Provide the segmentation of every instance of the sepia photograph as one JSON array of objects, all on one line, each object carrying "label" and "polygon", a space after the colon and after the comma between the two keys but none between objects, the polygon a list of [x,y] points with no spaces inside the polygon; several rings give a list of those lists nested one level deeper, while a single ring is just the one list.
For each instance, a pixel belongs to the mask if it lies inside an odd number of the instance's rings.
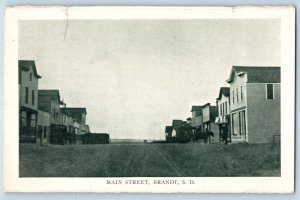
[{"label": "sepia photograph", "polygon": [[[70,8],[53,8],[51,16],[57,15],[61,17],[49,19],[51,9],[41,8],[36,10],[42,17],[28,18],[29,9],[15,8],[15,13],[21,13],[16,24],[15,56],[12,65],[14,70],[10,72],[16,81],[13,94],[17,97],[12,111],[17,119],[13,122],[15,146],[17,154],[17,180],[46,180],[50,178],[88,178],[101,179],[106,186],[133,185],[164,187],[165,192],[172,185],[190,187],[192,192],[197,192],[197,184],[202,184],[200,180],[209,180],[215,178],[236,178],[242,182],[250,178],[263,178],[274,180],[285,177],[283,159],[287,152],[294,152],[282,142],[294,140],[293,127],[288,134],[285,127],[293,122],[293,118],[284,125],[288,115],[294,115],[294,109],[286,114],[285,105],[293,107],[294,90],[286,91],[288,84],[293,86],[294,64],[286,64],[287,60],[293,63],[294,59],[287,59],[283,53],[294,52],[293,45],[287,46],[283,40],[283,33],[293,37],[294,32],[284,32],[293,28],[285,29],[282,19],[275,14],[293,16],[294,9],[290,7],[281,7],[262,11],[258,8],[258,17],[245,17],[243,13],[256,12],[252,7],[230,12],[226,8],[213,10],[217,15],[213,17],[194,17],[209,12],[211,9],[189,10],[182,8],[157,9],[159,14],[166,10],[167,17],[146,17],[155,15],[154,9],[139,8],[131,8],[133,12],[141,13],[145,10],[145,17],[138,17],[127,15],[130,9],[120,9],[121,16],[106,17],[115,8],[109,8],[99,17],[81,18],[82,11]],[[187,17],[172,17],[176,11],[188,13]],[[98,10],[86,8],[84,14]],[[230,17],[215,17],[228,12]],[[264,12],[266,17],[261,17]]]}]

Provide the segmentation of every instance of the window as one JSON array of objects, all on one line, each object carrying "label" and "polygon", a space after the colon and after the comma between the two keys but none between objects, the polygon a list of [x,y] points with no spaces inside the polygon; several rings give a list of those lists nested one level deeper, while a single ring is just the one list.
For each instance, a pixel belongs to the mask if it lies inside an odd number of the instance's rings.
[{"label": "window", "polygon": [[242,122],[241,124],[242,118],[242,113],[241,112],[237,113],[240,115],[238,115],[239,127],[239,135],[242,135]]},{"label": "window", "polygon": [[243,86],[240,87],[241,95],[241,102],[243,99]]},{"label": "window", "polygon": [[227,100],[225,103],[225,114],[228,114],[227,109]]},{"label": "window", "polygon": [[231,118],[232,126],[231,125],[232,129],[232,134],[235,135],[236,135],[236,125],[235,127],[236,123],[236,117],[237,119],[236,114],[237,113],[233,113]]},{"label": "window", "polygon": [[222,104],[222,112],[223,114],[221,115],[225,115],[225,111],[224,108],[225,110],[224,103],[222,103]]},{"label": "window", "polygon": [[33,107],[35,103],[35,94],[33,89],[32,91],[32,103]]},{"label": "window", "polygon": [[274,85],[272,84],[267,84],[266,89],[267,89],[266,93],[267,99],[274,99]]},{"label": "window", "polygon": [[222,110],[222,104],[220,104],[220,111],[221,115],[223,115]]},{"label": "window", "polygon": [[234,104],[234,89],[232,92],[232,104]]},{"label": "window", "polygon": [[34,114],[32,113],[30,117],[30,127],[36,127],[37,123],[37,121],[36,114]]},{"label": "window", "polygon": [[246,118],[245,111],[246,110],[242,111],[242,120],[243,130],[243,134],[246,135],[247,134],[246,131]]},{"label": "window", "polygon": [[30,81],[32,81],[32,73],[30,73]]},{"label": "window", "polygon": [[236,98],[237,96],[236,101],[239,102],[239,95],[238,88],[236,88]]},{"label": "window", "polygon": [[28,103],[28,94],[29,90],[27,86],[25,89],[25,103]]}]

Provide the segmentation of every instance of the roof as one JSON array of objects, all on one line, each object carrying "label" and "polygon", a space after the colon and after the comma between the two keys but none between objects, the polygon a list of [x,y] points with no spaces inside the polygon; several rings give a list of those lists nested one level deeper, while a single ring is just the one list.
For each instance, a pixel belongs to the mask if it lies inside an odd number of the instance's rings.
[{"label": "roof", "polygon": [[206,107],[207,105],[209,108],[210,104],[211,103],[207,103],[203,105],[202,108]]},{"label": "roof", "polygon": [[30,67],[32,67],[34,74],[35,77],[37,78],[41,78],[40,74],[39,76],[36,69],[35,61],[31,60],[19,60],[18,63],[19,69],[25,71],[29,71],[30,69]]},{"label": "roof", "polygon": [[281,82],[280,73],[280,67],[278,66],[263,67],[255,66],[233,66],[231,71],[229,79],[228,78],[227,82],[230,83],[233,81],[234,74],[239,75],[237,76],[242,76],[243,74],[247,74],[247,82],[250,83],[279,83]]},{"label": "roof", "polygon": [[68,108],[61,108],[61,112],[62,112],[70,116],[73,116],[75,114],[80,114],[82,113],[87,114],[86,108],[72,107],[74,108],[70,107]]},{"label": "roof", "polygon": [[49,112],[51,112],[51,102],[56,100],[57,101],[60,103],[60,97],[59,90],[38,90],[38,109]]},{"label": "roof", "polygon": [[228,87],[221,87],[219,91],[219,95],[217,99],[218,100],[220,100],[222,96],[222,94],[227,97],[229,97],[230,93],[230,88]]},{"label": "roof", "polygon": [[202,106],[192,106],[192,108],[191,112],[196,111],[201,111],[202,110]]},{"label": "roof", "polygon": [[51,98],[55,97],[59,98],[57,99],[60,100],[60,97],[59,90],[53,89],[55,90],[38,90],[38,96],[40,97],[42,96]]},{"label": "roof", "polygon": [[165,129],[165,133],[167,133],[172,132],[173,128],[172,126],[166,126]]}]

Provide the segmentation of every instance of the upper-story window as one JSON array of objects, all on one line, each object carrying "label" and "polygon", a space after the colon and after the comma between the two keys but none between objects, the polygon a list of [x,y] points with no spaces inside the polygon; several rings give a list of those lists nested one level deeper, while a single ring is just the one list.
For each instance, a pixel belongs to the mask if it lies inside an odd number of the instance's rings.
[{"label": "upper-story window", "polygon": [[236,101],[239,102],[239,92],[237,87],[236,90]]},{"label": "upper-story window", "polygon": [[53,110],[53,117],[55,120],[56,117],[56,113],[54,108]]},{"label": "upper-story window", "polygon": [[224,109],[224,103],[222,103],[222,115],[226,114],[224,112],[225,107]]},{"label": "upper-story window", "polygon": [[267,84],[266,87],[266,95],[267,99],[274,99],[274,84]]},{"label": "upper-story window", "polygon": [[228,114],[227,105],[227,100],[225,103],[225,114]]},{"label": "upper-story window", "polygon": [[28,103],[28,98],[29,88],[27,86],[25,89],[25,103],[29,104]]},{"label": "upper-story window", "polygon": [[32,81],[32,73],[30,73],[30,81]]},{"label": "upper-story window", "polygon": [[235,101],[233,100],[235,100],[234,97],[234,89],[232,92],[232,103],[233,105]]},{"label": "upper-story window", "polygon": [[222,116],[223,114],[223,106],[224,105],[220,104],[220,112]]},{"label": "upper-story window", "polygon": [[35,94],[33,89],[32,91],[32,104],[34,107],[35,103]]},{"label": "upper-story window", "polygon": [[241,102],[243,99],[243,86],[240,87],[241,97]]}]

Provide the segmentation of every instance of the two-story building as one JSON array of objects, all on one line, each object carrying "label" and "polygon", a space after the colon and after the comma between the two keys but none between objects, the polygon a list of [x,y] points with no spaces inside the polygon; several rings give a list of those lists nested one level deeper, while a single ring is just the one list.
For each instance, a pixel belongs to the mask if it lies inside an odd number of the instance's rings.
[{"label": "two-story building", "polygon": [[217,143],[220,141],[219,128],[217,124],[216,125],[215,120],[218,114],[218,111],[217,106],[213,106],[209,103],[206,104],[202,106],[203,122],[203,131],[205,134],[205,141],[207,135],[208,142],[213,143]]},{"label": "two-story building", "polygon": [[66,108],[61,108],[61,112],[67,115],[68,116],[72,117],[73,120],[79,124],[78,130],[77,134],[79,135],[84,134],[89,132],[88,127],[86,125],[86,117],[87,113],[86,108],[68,107]]},{"label": "two-story building", "polygon": [[217,100],[216,98],[216,102],[218,110],[218,115],[216,118],[215,123],[219,125],[219,130],[220,140],[223,142],[226,136],[227,138],[226,142],[231,140],[230,127],[230,88],[228,87],[221,87],[219,91],[219,94]]},{"label": "two-story building", "polygon": [[66,133],[67,135],[68,130],[66,124],[65,118],[65,114],[61,112],[61,106],[65,104],[61,101],[60,96],[59,90],[38,90],[38,109],[43,111],[46,112],[50,113],[50,143],[53,144],[65,144],[68,139]]},{"label": "two-story building", "polygon": [[38,81],[41,77],[37,72],[36,66],[34,61],[28,60],[18,60],[19,77],[19,81],[18,79],[19,85],[19,136],[20,142],[31,142],[35,143],[37,136],[37,129],[38,107]]},{"label": "two-story building", "polygon": [[82,144],[82,135],[85,134],[90,133],[89,127],[86,123],[86,117],[87,113],[86,108],[68,107],[70,108],[61,108],[61,112],[67,115],[68,116],[72,117],[75,136],[74,134],[70,142],[76,144]]},{"label": "two-story building", "polygon": [[230,102],[231,134],[232,142],[239,142],[243,141],[251,143],[268,143],[272,141],[274,135],[280,135],[280,67],[263,67],[233,66],[228,80],[227,81],[230,85]]},{"label": "two-story building", "polygon": [[192,114],[191,121],[191,125],[193,134],[193,138],[196,143],[200,138],[203,131],[203,119],[202,110],[202,106],[194,105],[191,110]]},{"label": "two-story building", "polygon": [[50,113],[42,110],[38,110],[38,118],[37,122],[38,126],[37,143],[42,144],[50,144]]}]

